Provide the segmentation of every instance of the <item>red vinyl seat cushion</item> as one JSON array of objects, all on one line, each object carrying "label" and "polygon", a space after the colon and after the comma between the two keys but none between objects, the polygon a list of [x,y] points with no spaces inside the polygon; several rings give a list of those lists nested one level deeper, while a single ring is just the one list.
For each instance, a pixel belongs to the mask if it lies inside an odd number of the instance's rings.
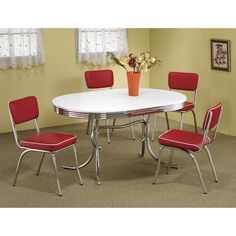
[{"label": "red vinyl seat cushion", "polygon": [[[195,151],[199,151],[201,148],[202,147],[203,135],[201,134],[196,133],[182,130],[170,130],[164,133],[159,136],[159,142],[161,145],[173,147],[182,149],[187,150]],[[210,141],[208,137],[207,138],[205,144],[205,145],[209,144]]]},{"label": "red vinyl seat cushion", "polygon": [[191,102],[185,102],[184,107],[181,109],[177,111],[188,111],[194,109],[194,104]]},{"label": "red vinyl seat cushion", "polygon": [[49,132],[45,132],[31,136],[28,137],[21,141],[20,145],[25,148],[34,149],[45,151],[51,151],[51,152],[60,150],[76,143],[77,139],[77,136],[70,134],[63,133]]}]

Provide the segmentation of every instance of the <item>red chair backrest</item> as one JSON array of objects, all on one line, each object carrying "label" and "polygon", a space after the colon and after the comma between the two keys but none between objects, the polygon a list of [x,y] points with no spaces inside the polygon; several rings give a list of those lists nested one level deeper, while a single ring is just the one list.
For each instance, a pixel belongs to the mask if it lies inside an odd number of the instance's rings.
[{"label": "red chair backrest", "polygon": [[203,123],[203,130],[206,130],[207,128],[208,123],[210,118],[210,113],[212,113],[212,116],[211,121],[209,126],[209,130],[211,130],[213,128],[218,124],[220,116],[222,111],[223,105],[224,104],[220,103],[219,104],[209,109],[208,110],[206,113]]},{"label": "red chair backrest", "polygon": [[17,124],[19,124],[28,121],[38,118],[39,114],[38,104],[37,101],[36,97],[32,96],[27,96],[29,97],[26,97],[12,101],[9,102],[9,109],[14,123]]},{"label": "red chair backrest", "polygon": [[114,83],[114,79],[113,72],[112,70],[95,70],[91,71],[86,71],[85,73],[85,77],[87,88],[91,89],[100,88],[112,87]]},{"label": "red chair backrest", "polygon": [[196,91],[198,83],[198,78],[199,78],[198,74],[194,73],[184,72],[169,72],[168,77],[168,84],[170,89],[183,90]]}]

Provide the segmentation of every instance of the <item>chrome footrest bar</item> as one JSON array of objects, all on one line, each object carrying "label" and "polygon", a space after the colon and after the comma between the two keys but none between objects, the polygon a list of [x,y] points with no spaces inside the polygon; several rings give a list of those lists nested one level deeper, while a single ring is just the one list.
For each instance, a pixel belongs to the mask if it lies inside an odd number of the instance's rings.
[{"label": "chrome footrest bar", "polygon": [[120,129],[130,127],[134,125],[140,124],[144,122],[142,118],[141,120],[132,121],[132,122],[120,125],[105,125],[99,126],[99,129],[113,129],[111,130],[116,129]]},{"label": "chrome footrest bar", "polygon": [[[173,169],[179,169],[178,165],[174,164],[171,164],[169,167]],[[161,165],[165,167],[168,167],[168,164],[164,162],[161,162]]]}]

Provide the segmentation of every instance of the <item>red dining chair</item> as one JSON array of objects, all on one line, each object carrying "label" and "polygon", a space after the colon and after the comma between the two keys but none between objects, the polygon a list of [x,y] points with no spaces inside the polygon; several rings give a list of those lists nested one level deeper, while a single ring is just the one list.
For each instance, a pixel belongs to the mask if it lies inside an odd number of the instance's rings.
[{"label": "red dining chair", "polygon": [[[112,89],[112,88],[114,84],[114,78],[113,71],[111,70],[94,70],[90,71],[86,71],[85,74],[85,78],[86,84],[88,89],[97,89],[108,88]],[[89,133],[90,123],[91,123],[91,119],[89,117],[87,125],[87,134]],[[135,136],[133,126],[131,126],[131,131],[132,137],[135,141]],[[110,133],[108,128],[107,130],[107,138],[109,144],[110,142]],[[106,125],[109,125],[109,123],[107,119],[106,120]],[[113,121],[113,125],[115,125],[115,120],[116,122],[115,118]],[[131,123],[132,122],[132,118],[130,118]]]},{"label": "red dining chair", "polygon": [[[194,120],[195,131],[197,134],[197,124],[196,117],[194,109],[196,105],[196,98],[198,82],[199,78],[198,74],[194,73],[184,72],[169,72],[168,77],[168,85],[170,90],[176,90],[189,91],[193,92],[193,101],[186,101],[183,108],[179,110],[175,111],[180,113],[181,117],[180,123],[180,127],[181,131],[183,127],[183,122],[184,114],[187,112],[192,112]],[[152,140],[153,142],[154,138],[156,130],[156,120],[157,118],[155,114],[154,119],[154,125],[152,135]],[[170,128],[169,121],[167,112],[165,114],[167,125],[168,131]]]},{"label": "red dining chair", "polygon": [[[75,135],[63,133],[51,132],[40,132],[37,120],[39,116],[39,112],[38,103],[36,97],[32,96],[22,98],[9,102],[9,112],[14,135],[15,141],[18,147],[24,150],[21,154],[19,158],[17,166],[13,183],[14,187],[16,184],[20,166],[23,158],[26,153],[31,152],[41,152],[42,156],[38,167],[36,175],[39,175],[40,170],[46,153],[49,153],[51,156],[54,168],[59,195],[59,196],[63,196],[62,195],[58,174],[55,154],[68,148],[72,148],[74,153],[75,165],[78,167],[78,162],[76,148],[76,144],[77,138]],[[34,119],[36,128],[37,134],[27,137],[22,140],[19,140],[16,128],[16,125],[24,123]],[[81,185],[83,184],[79,169],[77,168],[77,176],[79,180]]]},{"label": "red dining chair", "polygon": [[[214,107],[210,108],[206,113],[204,120],[202,129],[204,130],[203,134],[181,130],[169,130],[159,136],[159,140],[160,148],[157,168],[153,184],[157,182],[158,177],[161,163],[161,156],[163,149],[167,148],[171,149],[171,153],[169,161],[167,167],[166,173],[168,173],[173,157],[173,150],[181,150],[189,154],[195,165],[201,184],[204,193],[206,194],[207,192],[199,166],[197,160],[194,155],[194,154],[199,152],[203,149],[205,149],[207,154],[215,181],[218,182],[218,178],[216,172],[210,152],[207,146],[215,140],[221,116],[223,109],[222,103],[220,103]],[[210,130],[214,131],[209,135]]]}]

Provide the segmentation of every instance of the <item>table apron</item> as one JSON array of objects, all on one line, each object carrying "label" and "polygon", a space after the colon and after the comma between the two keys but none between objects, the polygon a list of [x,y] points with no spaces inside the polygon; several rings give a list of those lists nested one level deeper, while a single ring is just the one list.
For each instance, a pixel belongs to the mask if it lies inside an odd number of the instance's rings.
[{"label": "table apron", "polygon": [[143,115],[165,112],[175,111],[180,109],[184,107],[184,103],[181,103],[172,105],[156,107],[142,109],[130,111],[118,112],[108,112],[110,113],[103,112],[99,113],[93,112],[84,112],[70,111],[70,110],[54,106],[54,111],[58,114],[63,115],[68,117],[86,119],[108,119],[121,118],[138,116]]}]

